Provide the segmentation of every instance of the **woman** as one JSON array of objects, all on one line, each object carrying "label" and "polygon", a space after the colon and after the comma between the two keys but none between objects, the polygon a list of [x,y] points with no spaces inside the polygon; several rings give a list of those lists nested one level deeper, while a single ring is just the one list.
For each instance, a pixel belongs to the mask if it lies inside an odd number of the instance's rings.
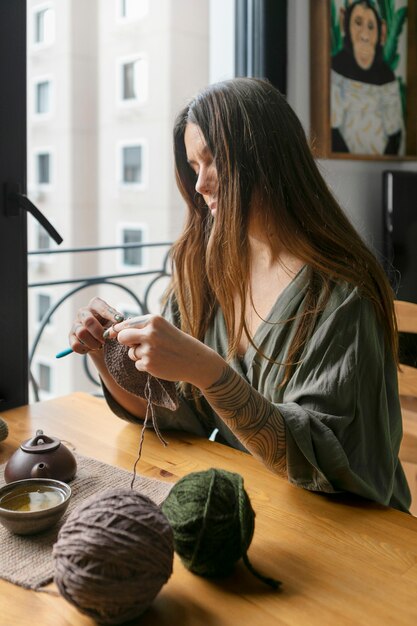
[{"label": "woman", "polygon": [[120,314],[98,298],[79,311],[69,338],[74,352],[89,352],[101,376],[107,400],[116,414],[133,421],[145,417],[146,402],[122,390],[108,372],[102,354],[103,332],[128,347],[137,370],[171,381],[180,381],[180,408],[173,412],[155,407],[159,426],[208,434],[216,427],[227,444],[250,452],[275,473],[286,475],[292,483],[311,490],[326,492],[346,491],[407,511],[410,501],[409,490],[397,455],[402,433],[396,369],[397,343],[392,291],[378,262],[361,240],[330,193],[314,162],[299,120],[279,92],[266,81],[244,78],[212,85],[196,97],[177,117],[174,133],[177,184],[189,208],[185,229],[173,248],[173,277],[163,317],[151,315],[120,322]]}]

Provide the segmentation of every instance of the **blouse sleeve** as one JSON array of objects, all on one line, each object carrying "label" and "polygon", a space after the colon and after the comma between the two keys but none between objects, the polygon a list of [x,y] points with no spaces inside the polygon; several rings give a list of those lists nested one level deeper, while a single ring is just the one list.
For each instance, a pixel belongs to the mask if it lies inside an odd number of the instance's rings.
[{"label": "blouse sleeve", "polygon": [[398,459],[398,455],[402,434],[402,425],[397,383],[396,365],[385,346],[382,330],[377,323],[371,303],[359,298],[356,290],[319,325],[310,340],[300,363],[286,388],[282,403],[276,405],[286,424],[286,450],[288,479],[292,482],[309,489],[316,489],[323,482],[332,486],[334,490],[348,491],[384,504],[389,504],[395,491],[403,501],[405,511],[409,505],[408,488]]}]

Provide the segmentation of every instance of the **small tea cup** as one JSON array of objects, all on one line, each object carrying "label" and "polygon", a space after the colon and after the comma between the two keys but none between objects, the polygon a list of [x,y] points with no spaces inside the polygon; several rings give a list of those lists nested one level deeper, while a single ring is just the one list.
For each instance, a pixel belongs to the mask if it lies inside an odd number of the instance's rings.
[{"label": "small tea cup", "polygon": [[16,481],[10,483],[0,488],[0,521],[10,532],[21,535],[29,535],[41,532],[51,527],[58,522],[68,507],[71,495],[71,489],[66,483],[52,479],[35,478]]}]

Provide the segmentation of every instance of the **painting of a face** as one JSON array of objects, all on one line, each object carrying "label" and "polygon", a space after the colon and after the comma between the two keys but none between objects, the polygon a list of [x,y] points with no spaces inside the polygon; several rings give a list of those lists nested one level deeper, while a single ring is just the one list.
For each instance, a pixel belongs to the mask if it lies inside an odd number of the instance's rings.
[{"label": "painting of a face", "polygon": [[378,41],[378,24],[374,12],[370,9],[363,5],[358,4],[352,11],[350,22],[350,31],[353,48],[353,52],[357,63],[362,69],[366,70],[371,67],[375,57],[376,46]]}]

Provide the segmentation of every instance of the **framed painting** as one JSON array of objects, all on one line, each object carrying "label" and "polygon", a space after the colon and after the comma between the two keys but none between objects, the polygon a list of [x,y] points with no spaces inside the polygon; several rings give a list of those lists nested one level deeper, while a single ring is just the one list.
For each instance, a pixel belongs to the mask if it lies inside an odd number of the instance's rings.
[{"label": "framed painting", "polygon": [[310,0],[311,141],[315,156],[325,158],[384,160],[417,159],[417,2],[413,0]]}]

